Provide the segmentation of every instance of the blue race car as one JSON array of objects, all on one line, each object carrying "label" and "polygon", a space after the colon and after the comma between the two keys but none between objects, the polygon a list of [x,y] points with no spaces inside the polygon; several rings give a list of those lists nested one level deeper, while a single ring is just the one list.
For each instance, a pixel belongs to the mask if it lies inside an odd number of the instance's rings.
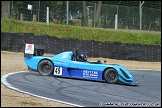
[{"label": "blue race car", "polygon": [[63,52],[58,54],[54,56],[43,56],[44,54],[44,49],[41,45],[27,44],[26,45],[26,46],[24,54],[24,60],[29,69],[31,69],[39,72],[40,75],[42,75],[46,76],[51,75],[65,77],[75,78],[84,79],[101,81],[105,81],[108,83],[114,84],[115,83],[120,83],[130,85],[138,85],[138,83],[129,70],[125,68],[125,67],[118,64],[111,64],[101,63],[101,61],[93,62],[91,62],[87,61],[87,55],[83,52],[79,52],[78,50],[68,51]]}]

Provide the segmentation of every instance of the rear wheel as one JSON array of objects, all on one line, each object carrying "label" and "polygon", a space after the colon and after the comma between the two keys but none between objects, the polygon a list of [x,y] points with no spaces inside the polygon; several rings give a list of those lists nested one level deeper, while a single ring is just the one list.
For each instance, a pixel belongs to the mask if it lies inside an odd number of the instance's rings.
[{"label": "rear wheel", "polygon": [[107,69],[104,73],[104,78],[106,82],[111,83],[117,83],[118,79],[118,73],[115,69],[111,68]]},{"label": "rear wheel", "polygon": [[45,76],[50,75],[53,73],[54,67],[53,63],[51,61],[47,60],[42,60],[38,65],[38,71],[40,74]]}]

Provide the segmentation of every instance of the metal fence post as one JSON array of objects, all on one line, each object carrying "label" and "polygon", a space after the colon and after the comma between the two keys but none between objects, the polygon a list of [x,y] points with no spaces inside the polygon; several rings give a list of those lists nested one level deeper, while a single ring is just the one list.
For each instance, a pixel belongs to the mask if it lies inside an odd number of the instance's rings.
[{"label": "metal fence post", "polygon": [[69,1],[66,2],[67,12],[67,17],[66,21],[67,19],[66,23],[68,26],[68,23],[69,19],[68,21],[69,17],[68,19],[69,11]]},{"label": "metal fence post", "polygon": [[116,31],[118,29],[117,25],[118,27],[118,22],[117,18],[118,20],[118,15],[116,13],[115,18],[115,29]]},{"label": "metal fence post", "polygon": [[49,24],[49,7],[47,7],[47,14],[46,19],[46,23]]},{"label": "metal fence post", "polygon": [[140,14],[140,32],[142,29],[142,6],[144,2],[143,0],[142,5],[140,0],[139,2]]}]

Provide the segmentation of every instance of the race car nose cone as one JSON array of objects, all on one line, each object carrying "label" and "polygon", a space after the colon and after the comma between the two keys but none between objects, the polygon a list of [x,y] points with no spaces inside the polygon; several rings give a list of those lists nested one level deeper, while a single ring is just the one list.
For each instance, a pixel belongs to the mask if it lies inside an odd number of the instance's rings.
[{"label": "race car nose cone", "polygon": [[135,83],[138,85],[139,83],[136,79]]},{"label": "race car nose cone", "polygon": [[137,86],[138,84],[139,86],[139,82],[136,80],[134,80],[132,84],[133,85]]},{"label": "race car nose cone", "polygon": [[133,77],[131,77],[132,80],[131,85],[138,85],[139,84],[137,80]]}]

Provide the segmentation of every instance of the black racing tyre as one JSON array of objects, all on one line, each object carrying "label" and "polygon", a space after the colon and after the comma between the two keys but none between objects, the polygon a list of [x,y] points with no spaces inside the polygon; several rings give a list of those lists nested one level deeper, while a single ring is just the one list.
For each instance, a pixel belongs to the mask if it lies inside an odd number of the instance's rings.
[{"label": "black racing tyre", "polygon": [[117,83],[118,79],[118,72],[114,69],[112,68],[107,69],[104,73],[104,78],[106,82],[110,83],[114,84],[112,83]]},{"label": "black racing tyre", "polygon": [[45,76],[50,75],[54,72],[53,69],[54,71],[54,66],[52,62],[48,60],[42,60],[38,65],[38,70],[39,74],[44,75]]}]

